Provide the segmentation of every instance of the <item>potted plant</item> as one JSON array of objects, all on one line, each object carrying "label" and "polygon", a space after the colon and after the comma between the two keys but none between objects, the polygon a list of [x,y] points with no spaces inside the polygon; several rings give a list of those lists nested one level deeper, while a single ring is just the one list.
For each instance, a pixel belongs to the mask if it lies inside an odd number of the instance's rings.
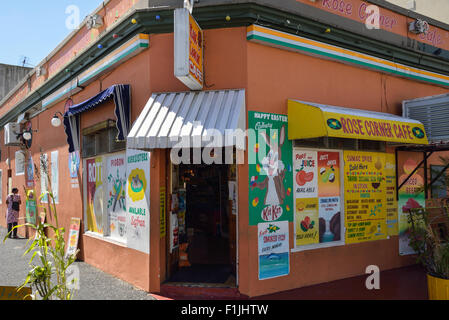
[{"label": "potted plant", "polygon": [[438,206],[428,206],[425,208],[410,209],[408,217],[410,226],[409,245],[416,251],[418,261],[425,269],[427,273],[429,300],[449,300],[449,203],[449,197],[435,201],[440,203]]}]

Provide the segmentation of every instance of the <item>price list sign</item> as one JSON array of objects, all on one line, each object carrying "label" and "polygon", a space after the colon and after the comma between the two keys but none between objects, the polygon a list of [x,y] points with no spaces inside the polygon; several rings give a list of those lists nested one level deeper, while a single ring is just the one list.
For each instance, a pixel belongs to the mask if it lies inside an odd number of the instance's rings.
[{"label": "price list sign", "polygon": [[383,239],[387,239],[386,210],[386,203],[385,154],[383,153],[362,152],[354,151],[344,151],[344,166],[345,178],[344,182],[345,196],[345,214],[346,236],[346,243],[356,243]]}]

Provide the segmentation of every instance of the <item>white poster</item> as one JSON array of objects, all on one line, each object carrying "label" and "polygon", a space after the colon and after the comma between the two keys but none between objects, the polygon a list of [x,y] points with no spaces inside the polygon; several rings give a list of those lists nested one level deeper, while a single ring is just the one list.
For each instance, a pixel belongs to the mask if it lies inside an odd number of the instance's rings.
[{"label": "white poster", "polygon": [[288,221],[280,221],[282,222],[260,223],[258,225],[258,242],[259,264],[259,280],[269,279],[290,274],[289,273],[289,226]]},{"label": "white poster", "polygon": [[127,229],[126,227],[127,243],[128,247],[147,253],[149,253],[150,221],[150,153],[137,150],[128,149],[126,155],[127,176],[126,187]]},{"label": "white poster", "polygon": [[116,155],[107,157],[107,210],[110,233],[110,237],[116,240],[124,242],[126,241],[126,188],[127,184],[126,161],[126,153]]},{"label": "white poster", "polygon": [[51,184],[52,192],[54,199],[55,203],[58,204],[59,202],[59,172],[58,155],[58,151],[54,151],[52,152],[51,153]]},{"label": "white poster", "polygon": [[318,197],[317,176],[317,151],[309,151],[298,149],[294,149],[293,155],[294,173],[295,198],[314,198]]},{"label": "white poster", "polygon": [[15,172],[16,176],[23,175],[25,174],[25,154],[21,151],[16,151],[15,154]]}]

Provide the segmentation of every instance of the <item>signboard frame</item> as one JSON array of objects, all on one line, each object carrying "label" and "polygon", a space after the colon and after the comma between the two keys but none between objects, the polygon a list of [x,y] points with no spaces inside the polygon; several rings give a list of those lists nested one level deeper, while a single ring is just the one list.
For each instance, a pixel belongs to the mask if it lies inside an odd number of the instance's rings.
[{"label": "signboard frame", "polygon": [[[202,90],[204,86],[204,33],[196,21],[187,9],[183,8],[179,8],[174,10],[174,75],[177,78],[192,90]],[[193,30],[195,36],[192,39],[191,30]],[[192,56],[192,52],[195,53],[196,57]],[[201,44],[198,46],[198,41]],[[197,48],[192,48],[193,45]]]},{"label": "signboard frame", "polygon": [[[293,246],[290,250],[291,253],[324,248],[339,246],[343,246],[346,244],[345,237],[346,232],[345,219],[344,194],[344,175],[340,173],[340,212],[341,216],[340,235],[340,240],[328,242],[317,243],[304,245],[300,246],[296,246],[295,240]],[[325,152],[339,152],[339,157],[340,169],[341,171],[341,166],[344,166],[344,162],[343,151],[345,150],[339,149],[311,148],[303,147],[297,147],[293,146],[294,150],[308,151]],[[293,231],[295,237],[297,231],[296,228],[296,222],[294,216],[293,225]],[[294,157],[295,152],[292,152],[292,157]]]}]

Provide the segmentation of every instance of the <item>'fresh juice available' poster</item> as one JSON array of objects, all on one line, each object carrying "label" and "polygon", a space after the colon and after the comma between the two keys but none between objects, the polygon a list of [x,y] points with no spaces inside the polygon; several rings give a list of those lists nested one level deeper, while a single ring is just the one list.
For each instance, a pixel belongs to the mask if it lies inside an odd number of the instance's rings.
[{"label": "'fresh juice available' poster", "polygon": [[394,154],[386,154],[385,174],[386,184],[386,204],[387,226],[388,236],[394,236],[398,235],[398,203],[396,197],[396,164],[395,159],[396,159]]},{"label": "'fresh juice available' poster", "polygon": [[249,174],[249,225],[256,225],[259,223],[277,221],[293,221],[293,197],[292,184],[293,180],[292,171],[292,142],[287,138],[288,126],[288,121],[286,115],[257,112],[249,112],[249,148],[248,152]]},{"label": "'fresh juice available' poster", "polygon": [[289,273],[289,226],[288,221],[283,221],[279,222],[263,223],[258,224],[258,240],[259,262],[259,280],[269,279],[290,274]]},{"label": "'fresh juice available' poster", "polygon": [[383,239],[387,239],[386,213],[385,200],[385,190],[386,186],[384,169],[385,165],[385,154],[381,153],[350,151],[344,151],[345,166],[344,170],[345,174],[344,186],[345,190],[346,238],[346,243],[355,243]]},{"label": "'fresh juice available' poster", "polygon": [[295,246],[298,247],[306,245],[327,242],[337,241],[341,240],[340,203],[340,153],[333,151],[317,151],[294,148],[293,156],[295,177],[294,181],[295,199]]},{"label": "'fresh juice available' poster", "polygon": [[103,181],[103,157],[98,157],[96,158],[86,160],[87,176],[86,192],[87,196],[86,201],[86,213],[88,225],[88,230],[96,233],[103,234],[103,202],[104,198]]},{"label": "'fresh juice available' poster", "polygon": [[319,242],[319,217],[318,204],[317,165],[317,152],[313,151],[298,149],[295,148],[293,152],[294,182],[295,206],[296,242],[296,246],[311,244]]},{"label": "'fresh juice available' poster", "polygon": [[[410,226],[408,222],[408,216],[409,210],[419,208],[425,208],[425,195],[423,191],[424,182],[423,175],[423,169],[418,169],[398,191],[398,203],[399,227],[399,255],[415,254],[414,250],[409,245],[409,230]],[[398,188],[413,171],[422,160],[424,156],[420,153],[410,152],[400,152],[398,155]]]}]

